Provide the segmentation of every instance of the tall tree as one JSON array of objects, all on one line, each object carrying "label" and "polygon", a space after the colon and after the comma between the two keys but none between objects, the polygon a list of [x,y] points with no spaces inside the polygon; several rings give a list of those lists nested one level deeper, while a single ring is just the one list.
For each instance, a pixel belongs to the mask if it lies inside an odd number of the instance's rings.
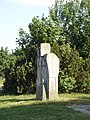
[{"label": "tall tree", "polygon": [[15,60],[15,56],[12,55],[14,54],[9,53],[9,52],[8,48],[5,48],[5,50],[2,46],[1,48],[0,53],[0,75],[1,77],[5,77],[5,72],[6,68],[10,68],[8,67],[13,66]]},{"label": "tall tree", "polygon": [[50,11],[50,15],[52,19],[56,21],[56,20],[61,22],[62,32],[62,34],[66,36],[66,42],[70,42],[70,44],[72,47],[76,46],[76,48],[79,52],[82,57],[85,58],[90,57],[90,0],[81,0],[81,2],[78,1],[80,0],[68,0],[70,1],[65,3],[65,0],[57,0],[55,6]]}]

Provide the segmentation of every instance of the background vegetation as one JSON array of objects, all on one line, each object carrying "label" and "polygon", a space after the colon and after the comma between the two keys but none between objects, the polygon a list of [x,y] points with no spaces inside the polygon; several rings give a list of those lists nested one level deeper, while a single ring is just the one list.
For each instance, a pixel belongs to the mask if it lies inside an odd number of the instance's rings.
[{"label": "background vegetation", "polygon": [[59,93],[62,92],[79,92],[90,93],[90,0],[81,0],[81,2],[78,1],[80,0],[69,0],[65,5],[63,0],[56,0],[55,5],[49,9],[49,13],[48,17],[44,17],[44,14],[40,19],[38,16],[33,18],[31,23],[30,23],[28,27],[29,29],[29,33],[25,32],[21,27],[19,31],[19,36],[16,41],[18,43],[18,47],[11,53],[10,54],[7,48],[5,49],[1,48],[0,53],[0,76],[5,79],[4,86],[4,90],[10,93],[16,94],[35,93],[36,85],[36,74],[37,69],[36,65],[37,55],[37,47],[39,47],[41,42],[42,43],[46,42],[51,44],[52,50],[59,58],[60,60],[59,81],[58,80],[59,86]]}]

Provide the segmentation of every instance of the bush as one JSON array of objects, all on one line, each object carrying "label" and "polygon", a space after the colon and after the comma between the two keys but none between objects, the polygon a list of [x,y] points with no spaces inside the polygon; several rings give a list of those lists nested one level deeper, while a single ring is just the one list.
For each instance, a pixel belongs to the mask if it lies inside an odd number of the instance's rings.
[{"label": "bush", "polygon": [[90,91],[90,58],[89,58],[85,60],[81,57],[80,58],[79,54],[75,48],[73,49],[71,48],[69,44],[64,45],[66,44],[62,45],[60,48],[60,56],[61,54],[60,61],[60,66],[59,81],[59,93],[62,92],[72,92],[70,91],[76,92],[80,92],[89,93]]},{"label": "bush", "polygon": [[59,94],[61,92],[65,92],[70,93],[74,88],[75,83],[76,81],[74,77],[73,76],[71,77],[70,75],[70,78],[67,74],[65,77],[64,73],[61,72],[59,75]]},{"label": "bush", "polygon": [[32,65],[30,64],[32,63],[26,63],[20,66],[15,66],[12,70],[8,69],[6,72],[6,76],[5,77],[6,79],[4,85],[4,89],[8,92],[14,94],[20,94],[18,93],[22,94],[31,93],[35,93],[35,81],[33,71],[34,73]]}]

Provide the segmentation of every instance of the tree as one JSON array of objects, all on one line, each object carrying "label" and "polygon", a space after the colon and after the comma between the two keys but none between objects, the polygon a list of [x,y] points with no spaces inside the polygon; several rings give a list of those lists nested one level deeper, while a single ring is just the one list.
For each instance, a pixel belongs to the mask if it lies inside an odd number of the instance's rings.
[{"label": "tree", "polygon": [[52,7],[50,11],[50,15],[52,19],[52,20],[61,22],[62,32],[63,35],[67,37],[65,37],[66,39],[66,44],[68,41],[73,49],[74,47],[75,45],[76,47],[76,48],[80,54],[84,59],[90,57],[90,0],[81,0],[81,4],[79,1],[80,0],[69,0],[69,2],[65,2],[67,3],[65,5],[63,0],[57,0],[55,5],[53,9]]},{"label": "tree", "polygon": [[12,55],[14,54],[9,53],[8,47],[7,49],[6,47],[5,50],[2,46],[1,48],[0,53],[0,75],[1,77],[5,77],[5,70],[11,66],[13,66],[15,60],[15,56]]},{"label": "tree", "polygon": [[43,15],[41,19],[38,17],[36,17],[32,19],[32,23],[29,24],[29,29],[31,34],[32,44],[36,45],[36,47],[40,46],[40,43],[44,43],[42,42],[46,43],[46,42],[51,44],[51,45],[55,42],[59,40],[60,40],[61,44],[63,40],[62,41],[62,36],[60,39],[61,31],[62,29],[60,27],[58,22],[52,20],[50,17],[46,18],[45,18]]}]

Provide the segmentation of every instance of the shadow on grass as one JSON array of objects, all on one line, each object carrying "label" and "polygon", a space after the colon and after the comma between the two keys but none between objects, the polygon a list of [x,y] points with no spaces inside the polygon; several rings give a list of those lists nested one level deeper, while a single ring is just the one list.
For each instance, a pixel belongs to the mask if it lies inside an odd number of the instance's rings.
[{"label": "shadow on grass", "polygon": [[1,98],[0,102],[17,102],[26,101],[24,102],[31,101],[35,101],[37,99],[33,98],[31,99],[10,99],[2,100]]},{"label": "shadow on grass", "polygon": [[80,97],[82,98],[79,98],[75,100],[71,100],[67,102],[68,104],[69,105],[74,104],[78,104],[76,105],[81,104],[90,105],[90,98]]},{"label": "shadow on grass", "polygon": [[86,100],[90,100],[90,97],[82,96],[84,97],[79,97],[79,99],[81,99],[82,101],[82,99]]},{"label": "shadow on grass", "polygon": [[[4,104],[4,103],[8,103],[8,101],[10,105],[11,104],[15,102],[15,104],[21,101],[23,101],[26,103],[24,104],[19,104],[15,106],[16,105],[10,106],[6,106],[2,108],[0,108],[0,120],[90,120],[90,115],[82,114],[84,113],[77,112],[71,109],[66,107],[67,105],[72,104],[76,104],[74,103],[79,104],[79,103],[83,104],[87,104],[86,103],[90,104],[90,100],[89,97],[81,96],[83,97],[79,96],[81,97],[78,97],[78,99],[65,101],[64,100],[60,101],[62,100],[54,101],[48,101],[48,100],[44,102],[40,101],[37,101],[34,96],[34,98],[27,99],[29,98],[20,98],[20,96],[17,100],[17,98],[13,98],[13,97],[9,99],[6,98],[6,99],[0,101],[1,102]],[[62,97],[61,94],[60,97]],[[17,95],[16,97],[18,97]]]}]

